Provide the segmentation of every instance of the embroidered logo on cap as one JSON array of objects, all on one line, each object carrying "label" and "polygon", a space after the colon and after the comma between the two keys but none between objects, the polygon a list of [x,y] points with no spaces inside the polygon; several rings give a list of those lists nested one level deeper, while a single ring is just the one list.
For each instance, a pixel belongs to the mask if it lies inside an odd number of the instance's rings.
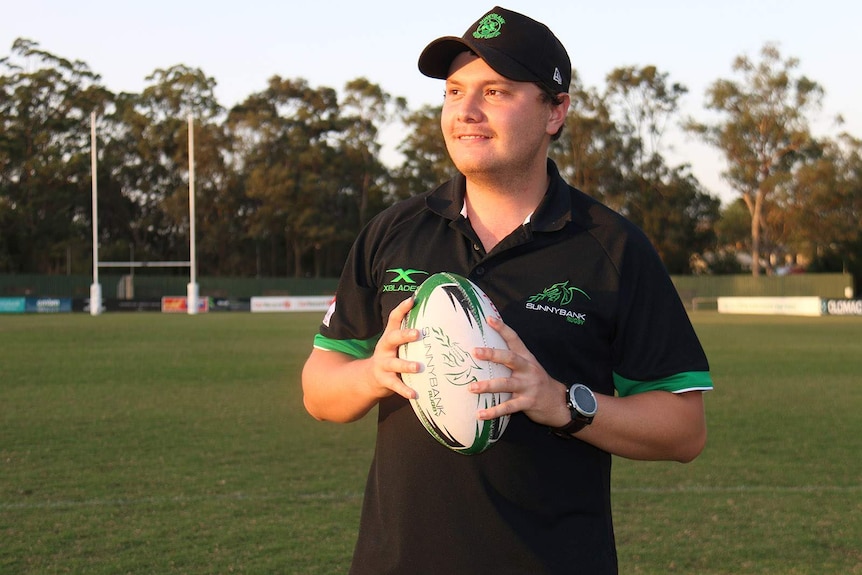
[{"label": "embroidered logo on cap", "polygon": [[559,69],[560,68],[555,68],[553,76],[553,80],[557,82],[558,84],[562,85],[563,81],[561,73]]},{"label": "embroidered logo on cap", "polygon": [[495,13],[492,13],[487,15],[480,21],[476,30],[473,34],[474,37],[478,39],[489,39],[494,38],[500,35],[502,26],[506,22],[502,17]]}]

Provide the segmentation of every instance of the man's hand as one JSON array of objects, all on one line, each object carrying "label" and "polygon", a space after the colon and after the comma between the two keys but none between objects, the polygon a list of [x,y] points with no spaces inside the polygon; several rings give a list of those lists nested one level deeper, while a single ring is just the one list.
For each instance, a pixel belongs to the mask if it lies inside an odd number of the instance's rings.
[{"label": "man's hand", "polygon": [[386,326],[375,348],[371,363],[371,375],[369,383],[378,386],[377,392],[371,391],[375,395],[382,393],[379,397],[384,397],[396,393],[408,399],[416,399],[416,392],[402,381],[399,373],[418,373],[422,366],[416,362],[404,360],[398,357],[398,348],[403,344],[416,341],[421,337],[419,331],[415,329],[402,329],[402,321],[412,307],[414,301],[412,296],[400,304],[390,312]]},{"label": "man's hand", "polygon": [[416,373],[422,368],[419,364],[398,358],[397,354],[399,345],[419,339],[420,335],[416,329],[401,330],[402,321],[413,305],[413,299],[409,298],[397,306],[390,314],[383,333],[379,338],[372,356],[364,359],[357,359],[341,352],[314,349],[305,364],[302,375],[303,396],[305,408],[315,419],[339,422],[348,422],[360,419],[382,399],[393,394],[398,394],[409,399],[416,397],[416,392],[403,383],[399,374],[405,372]]},{"label": "man's hand", "polygon": [[[691,461],[703,450],[706,440],[706,430],[702,394],[699,390],[677,394],[665,391],[650,391],[626,397],[596,394],[600,406],[594,422],[576,434],[578,438],[610,453],[631,459]],[[478,411],[478,419],[486,420],[521,411],[536,423],[559,428],[572,420],[565,401],[565,385],[551,378],[513,330],[498,320],[489,319],[489,324],[498,331],[509,346],[509,350],[478,348],[474,352],[477,358],[501,363],[513,370],[510,377],[480,381],[471,385],[472,392],[512,392],[512,399],[494,407]]]},{"label": "man's hand", "polygon": [[565,401],[566,386],[551,378],[513,329],[494,317],[488,317],[488,324],[503,337],[509,349],[483,348],[475,348],[474,353],[476,358],[502,364],[511,369],[511,375],[506,378],[498,378],[476,382],[470,385],[470,390],[476,393],[491,392],[512,392],[512,398],[492,408],[480,410],[477,417],[481,420],[487,420],[521,411],[536,423],[556,427],[565,425],[571,417]]}]

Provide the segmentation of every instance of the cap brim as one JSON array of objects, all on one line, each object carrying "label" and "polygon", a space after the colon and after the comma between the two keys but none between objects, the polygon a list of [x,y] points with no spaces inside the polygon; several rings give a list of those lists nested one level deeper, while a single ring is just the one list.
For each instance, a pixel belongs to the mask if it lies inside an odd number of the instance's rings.
[{"label": "cap brim", "polygon": [[517,62],[501,52],[485,45],[472,43],[462,37],[446,36],[433,41],[424,49],[419,58],[418,66],[421,73],[431,78],[446,79],[449,75],[452,62],[458,55],[466,51],[474,52],[487,63],[490,67],[503,76],[512,80],[519,81],[540,82],[541,80],[528,70]]},{"label": "cap brim", "polygon": [[462,38],[451,36],[447,36],[433,41],[424,49],[419,58],[418,65],[420,72],[428,77],[440,79],[447,79],[451,64],[457,55],[466,51],[473,51],[473,48],[464,42]]}]

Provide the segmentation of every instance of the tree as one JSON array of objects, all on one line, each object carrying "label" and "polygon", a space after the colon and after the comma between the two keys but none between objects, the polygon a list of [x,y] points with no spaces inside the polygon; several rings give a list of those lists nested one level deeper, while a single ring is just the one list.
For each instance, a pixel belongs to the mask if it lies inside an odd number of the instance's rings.
[{"label": "tree", "polygon": [[661,167],[662,162],[656,160],[661,157],[663,149],[662,139],[669,121],[678,113],[680,98],[689,91],[686,87],[678,83],[669,84],[668,74],[659,72],[655,66],[645,66],[641,68],[629,67],[617,68],[606,76],[607,87],[604,100],[618,118],[616,123],[621,129],[626,146],[630,149],[633,162],[631,170],[649,180],[656,180],[658,174],[651,173],[651,169]]},{"label": "tree", "polygon": [[862,141],[846,134],[836,140],[826,139],[816,142],[796,168],[792,179],[778,191],[776,203],[785,215],[781,230],[787,242],[799,251],[807,251],[812,258],[820,258],[833,253],[843,257],[847,261],[855,258],[854,249],[862,237],[862,161]]},{"label": "tree", "polygon": [[129,145],[128,138],[129,130],[123,119],[132,99],[127,93],[114,96],[112,103],[96,114],[96,142],[98,154],[97,171],[98,195],[98,230],[99,254],[101,260],[116,260],[137,259],[142,253],[143,240],[136,236],[141,211],[139,204],[128,190],[133,189],[127,185],[128,181],[136,182],[141,178],[136,175],[141,164],[135,145]]},{"label": "tree", "polygon": [[794,73],[800,62],[792,57],[782,61],[778,48],[770,43],[762,47],[760,63],[756,63],[744,56],[737,57],[733,64],[733,71],[741,75],[740,81],[719,79],[709,87],[706,94],[706,107],[724,116],[723,120],[710,124],[689,120],[685,127],[724,154],[729,168],[722,176],[741,194],[751,216],[751,241],[752,275],[759,275],[767,219],[772,193],[788,181],[798,160],[797,152],[811,140],[806,114],[820,104],[824,90],[816,83]]},{"label": "tree", "polygon": [[677,112],[679,98],[687,92],[684,86],[668,83],[667,74],[661,73],[654,66],[617,68],[608,74],[605,93],[600,95],[593,89],[584,88],[575,72],[570,92],[572,105],[567,118],[567,127],[552,151],[568,181],[596,196],[640,226],[651,240],[671,273],[689,273],[690,253],[702,250],[713,242],[712,223],[717,219],[719,202],[704,191],[687,166],[668,167],[662,155],[662,136],[667,125]]},{"label": "tree", "polygon": [[447,152],[440,125],[441,106],[425,106],[409,114],[404,120],[406,131],[406,138],[398,145],[398,150],[404,156],[404,160],[395,172],[396,184],[394,193],[397,200],[429,191],[453,177],[456,170]]},{"label": "tree", "polygon": [[[196,198],[203,200],[196,205],[196,220],[202,224],[198,234],[204,272],[212,261],[225,254],[219,253],[223,242],[208,232],[208,226],[223,227],[215,223],[214,210],[217,201],[222,200],[229,179],[224,158],[226,139],[214,121],[224,112],[214,96],[215,81],[201,70],[177,64],[167,69],[157,69],[145,79],[149,83],[140,95],[131,97],[121,119],[128,127],[127,137],[128,155],[136,160],[134,169],[129,171],[125,191],[140,204],[140,218],[136,223],[136,235],[143,240],[149,255],[157,259],[174,260],[188,254],[189,220],[189,192],[188,116],[194,117],[196,129],[195,154]],[[232,220],[236,216],[229,210],[224,216]]]},{"label": "tree", "polygon": [[559,140],[552,143],[550,154],[557,164],[562,174],[572,185],[605,201],[609,206],[619,210],[622,206],[621,195],[624,188],[621,166],[626,163],[621,135],[616,124],[611,118],[611,112],[603,98],[594,89],[584,86],[576,70],[572,70],[570,89],[571,105],[566,118],[565,128]]},{"label": "tree", "polygon": [[372,212],[376,213],[385,205],[383,195],[384,186],[381,180],[388,176],[388,171],[379,160],[381,148],[378,138],[381,129],[386,125],[401,119],[406,111],[406,100],[402,98],[395,98],[381,89],[379,85],[371,83],[365,78],[358,78],[348,82],[345,86],[345,94],[340,106],[340,113],[343,124],[343,138],[341,144],[342,151],[341,158],[349,164],[346,168],[345,175],[351,175],[350,190],[357,198],[358,210],[358,227],[365,226]]},{"label": "tree", "polygon": [[[440,106],[426,106],[409,114],[403,99],[394,97],[363,77],[348,82],[340,96],[335,90],[277,77],[226,115],[214,96],[215,80],[183,64],[153,71],[142,94],[111,94],[86,64],[46,53],[33,41],[18,39],[10,56],[0,60],[0,272],[80,273],[91,265],[90,162],[90,112],[97,111],[100,252],[104,259],[125,259],[132,245],[136,260],[183,259],[188,246],[188,115],[195,117],[198,259],[203,274],[336,274],[357,229],[392,201],[432,189],[455,174],[439,128]],[[707,103],[723,118],[712,125],[688,121],[687,127],[726,154],[729,168],[724,176],[739,192],[739,201],[727,207],[716,224],[718,201],[703,190],[686,165],[668,166],[663,154],[662,135],[678,113],[677,104],[686,89],[652,66],[619,68],[608,74],[603,92],[585,86],[573,70],[570,108],[562,138],[552,144],[551,154],[566,179],[630,218],[645,230],[671,272],[685,273],[689,252],[708,252],[716,232],[719,252],[731,246],[760,255],[806,254],[816,259],[812,269],[859,269],[862,265],[860,189],[862,144],[850,135],[816,141],[808,132],[806,116],[823,98],[819,85],[795,73],[796,60],[782,60],[776,48],[766,45],[759,64],[740,57],[733,63],[737,81],[719,80],[707,90]],[[381,161],[380,131],[392,121],[400,121],[405,135],[398,148],[405,161],[391,172]]]},{"label": "tree", "polygon": [[750,216],[742,198],[737,199],[721,209],[720,218],[714,226],[719,247],[728,247],[735,251],[742,249],[748,249],[751,240],[750,229]]},{"label": "tree", "polygon": [[669,272],[673,274],[687,274],[692,272],[690,264],[692,254],[704,251],[715,244],[714,224],[719,216],[720,200],[703,191],[698,181],[690,172],[687,165],[671,169],[661,166],[650,170],[654,179],[648,180],[634,175],[632,188],[639,191],[626,206],[626,213],[631,220],[643,229],[644,233],[648,236]]},{"label": "tree", "polygon": [[0,251],[0,264],[9,272],[59,273],[66,265],[67,259],[73,254],[83,261],[90,248],[90,113],[110,101],[111,95],[100,83],[100,78],[82,62],[64,59],[39,49],[38,43],[18,38],[13,44],[11,57],[0,60],[0,180]]},{"label": "tree", "polygon": [[339,193],[343,183],[340,172],[332,167],[339,165],[337,150],[332,144],[338,140],[340,127],[339,108],[336,92],[330,88],[312,89],[304,79],[291,80],[273,76],[266,90],[253,94],[229,112],[228,121],[230,132],[236,143],[236,166],[243,174],[245,193],[252,202],[248,212],[249,235],[259,242],[284,238],[285,256],[290,258],[294,276],[303,276],[303,257],[310,253],[317,254],[326,246],[339,241],[345,232],[345,221],[357,221],[347,199]]},{"label": "tree", "polygon": [[671,168],[665,162],[663,139],[666,128],[678,112],[680,98],[689,90],[679,83],[671,83],[667,73],[662,73],[654,66],[624,67],[613,70],[606,77],[607,86],[603,100],[610,109],[610,117],[615,120],[623,154],[619,167],[625,185],[622,192],[620,209],[648,235],[669,271],[678,274],[690,272],[691,253],[702,251],[713,244],[713,224],[718,217],[719,201],[704,191],[687,165]]}]

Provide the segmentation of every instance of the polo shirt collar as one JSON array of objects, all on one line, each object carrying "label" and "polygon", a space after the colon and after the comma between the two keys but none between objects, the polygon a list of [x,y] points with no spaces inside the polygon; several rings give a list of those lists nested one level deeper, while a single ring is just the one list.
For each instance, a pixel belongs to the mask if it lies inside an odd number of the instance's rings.
[{"label": "polo shirt collar", "polygon": [[[548,158],[547,163],[550,182],[548,189],[542,201],[535,211],[527,217],[524,223],[530,223],[533,231],[546,232],[559,230],[572,219],[571,208],[571,197],[568,184],[560,176],[557,166],[552,160]],[[459,172],[455,177],[430,193],[426,201],[429,209],[442,216],[453,221],[466,216],[466,210],[464,200],[466,192],[466,178]]]},{"label": "polo shirt collar", "polygon": [[[468,219],[468,216],[466,206],[466,202],[462,200],[462,207],[460,211],[460,215],[465,219]],[[530,223],[532,215],[530,212],[525,219],[522,225],[526,225]]]}]

